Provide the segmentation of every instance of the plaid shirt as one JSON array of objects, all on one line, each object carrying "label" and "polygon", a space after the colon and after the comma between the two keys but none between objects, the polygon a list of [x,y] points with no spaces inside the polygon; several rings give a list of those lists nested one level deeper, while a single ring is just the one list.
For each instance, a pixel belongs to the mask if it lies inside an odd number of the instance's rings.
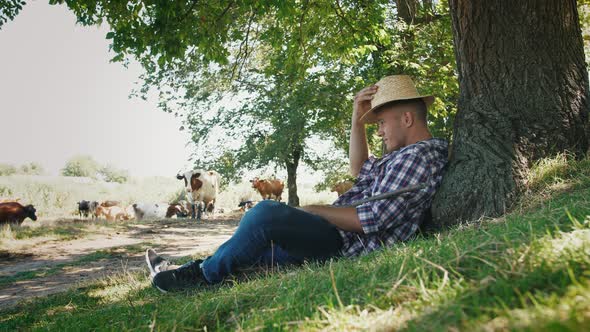
[{"label": "plaid shirt", "polygon": [[339,230],[343,240],[342,254],[349,257],[367,253],[386,245],[391,245],[397,242],[407,240],[415,233],[423,219],[426,211],[430,208],[434,194],[442,179],[443,170],[447,162],[448,144],[445,140],[433,138],[410,145],[377,159],[371,156],[362,166],[357,181],[351,189],[336,200],[333,205],[347,205],[359,200],[419,183],[427,183],[427,188],[420,190],[406,193],[393,198],[373,201],[357,206],[356,210],[363,230],[363,234]]}]

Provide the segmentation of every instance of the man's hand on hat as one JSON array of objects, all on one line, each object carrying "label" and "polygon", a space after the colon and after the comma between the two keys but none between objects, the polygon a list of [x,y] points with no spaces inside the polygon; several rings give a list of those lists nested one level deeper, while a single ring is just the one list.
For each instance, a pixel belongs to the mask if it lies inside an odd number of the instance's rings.
[{"label": "man's hand on hat", "polygon": [[360,123],[360,118],[371,109],[371,101],[373,97],[377,91],[378,87],[377,85],[372,85],[365,88],[360,91],[356,94],[354,99],[353,114],[353,122]]}]

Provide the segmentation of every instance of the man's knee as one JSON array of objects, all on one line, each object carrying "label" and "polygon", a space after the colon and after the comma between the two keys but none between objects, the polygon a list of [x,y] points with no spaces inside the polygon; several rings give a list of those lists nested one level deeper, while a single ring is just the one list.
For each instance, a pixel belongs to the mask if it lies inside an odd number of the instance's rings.
[{"label": "man's knee", "polygon": [[272,200],[263,200],[247,212],[243,217],[240,223],[244,223],[248,225],[254,224],[260,227],[264,225],[271,224],[283,218],[290,208],[290,207],[282,203],[277,202]]},{"label": "man's knee", "polygon": [[286,207],[286,205],[272,200],[263,200],[257,204],[244,215],[252,215],[263,216],[273,214],[282,209]]}]

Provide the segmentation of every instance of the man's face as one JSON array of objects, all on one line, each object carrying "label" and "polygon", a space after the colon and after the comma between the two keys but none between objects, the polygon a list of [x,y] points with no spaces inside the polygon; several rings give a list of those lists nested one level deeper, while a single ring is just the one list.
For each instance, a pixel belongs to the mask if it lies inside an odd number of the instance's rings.
[{"label": "man's face", "polygon": [[406,105],[397,105],[395,106],[390,106],[376,113],[378,128],[378,134],[383,140],[387,153],[397,150],[405,146],[406,144],[408,132],[408,118],[410,115],[406,113],[413,110],[412,106]]}]

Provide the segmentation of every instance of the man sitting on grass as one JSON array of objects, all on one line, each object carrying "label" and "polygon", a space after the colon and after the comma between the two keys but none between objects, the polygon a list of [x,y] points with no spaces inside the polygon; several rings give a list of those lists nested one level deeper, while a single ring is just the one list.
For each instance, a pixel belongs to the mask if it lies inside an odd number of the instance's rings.
[{"label": "man sitting on grass", "polygon": [[[447,141],[431,137],[427,124],[427,108],[433,101],[435,97],[419,95],[410,77],[403,75],[385,77],[377,83],[362,90],[355,96],[349,149],[351,174],[357,178],[355,185],[330,206],[308,206],[296,208],[270,200],[262,201],[245,214],[232,237],[220,246],[214,254],[204,260],[192,261],[177,268],[171,268],[166,261],[150,248],[146,253],[146,260],[150,269],[153,285],[162,292],[178,290],[203,284],[217,284],[239,269],[257,265],[275,265],[300,264],[307,260],[323,261],[333,257],[352,257],[409,239],[417,230],[431,204],[435,192],[441,181],[444,167],[447,161]],[[381,158],[369,156],[365,127],[366,123],[378,123],[378,135],[382,138],[387,153]],[[417,184],[426,184],[423,189],[406,193],[390,199],[376,200],[353,207],[346,206],[362,199]]]}]

